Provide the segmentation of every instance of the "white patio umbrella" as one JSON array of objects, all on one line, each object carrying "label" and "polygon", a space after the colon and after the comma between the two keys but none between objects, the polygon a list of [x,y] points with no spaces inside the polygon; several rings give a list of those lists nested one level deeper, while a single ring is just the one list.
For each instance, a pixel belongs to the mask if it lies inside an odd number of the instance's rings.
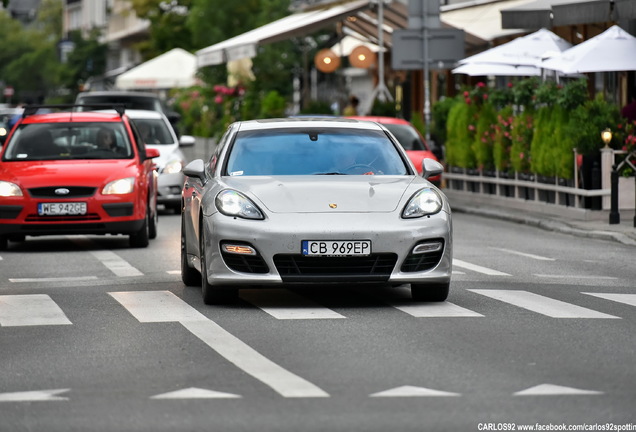
[{"label": "white patio umbrella", "polygon": [[460,64],[477,63],[502,64],[514,66],[531,66],[540,67],[542,61],[546,56],[561,52],[573,46],[568,42],[552,32],[546,29],[541,29],[531,34],[517,38],[507,43],[495,47],[485,51],[466,58],[459,61]]},{"label": "white patio umbrella", "polygon": [[463,64],[452,70],[452,74],[465,74],[471,76],[541,76],[541,69],[537,67],[524,65],[516,66],[504,64],[490,63],[474,63],[473,62]]},{"label": "white patio umbrella", "polygon": [[629,71],[636,70],[636,38],[616,25],[602,33],[565,51],[560,54],[542,62],[541,67],[566,74],[598,72]]},{"label": "white patio umbrella", "polygon": [[197,82],[195,74],[197,70],[196,63],[196,56],[180,48],[175,48],[127,71],[116,78],[115,84],[118,89],[152,90],[188,87],[193,85]]}]

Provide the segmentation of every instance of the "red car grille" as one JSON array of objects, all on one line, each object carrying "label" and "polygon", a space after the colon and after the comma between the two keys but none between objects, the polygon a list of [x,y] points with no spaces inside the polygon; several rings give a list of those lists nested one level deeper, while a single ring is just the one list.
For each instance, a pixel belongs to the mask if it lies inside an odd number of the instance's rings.
[{"label": "red car grille", "polygon": [[66,222],[87,221],[91,221],[100,220],[100,216],[95,213],[90,213],[83,215],[74,215],[52,216],[41,216],[36,214],[32,214],[28,215],[25,219],[26,222]]}]

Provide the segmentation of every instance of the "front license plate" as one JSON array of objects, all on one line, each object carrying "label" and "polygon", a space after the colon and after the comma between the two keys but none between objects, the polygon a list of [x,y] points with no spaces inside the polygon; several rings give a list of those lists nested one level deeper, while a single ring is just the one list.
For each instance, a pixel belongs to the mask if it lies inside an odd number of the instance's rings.
[{"label": "front license plate", "polygon": [[371,241],[366,240],[346,241],[310,241],[306,240],[302,242],[302,255],[311,256],[363,256],[371,254]]},{"label": "front license plate", "polygon": [[59,202],[55,203],[38,203],[38,214],[42,216],[51,215],[81,215],[86,214],[87,206],[85,202]]}]

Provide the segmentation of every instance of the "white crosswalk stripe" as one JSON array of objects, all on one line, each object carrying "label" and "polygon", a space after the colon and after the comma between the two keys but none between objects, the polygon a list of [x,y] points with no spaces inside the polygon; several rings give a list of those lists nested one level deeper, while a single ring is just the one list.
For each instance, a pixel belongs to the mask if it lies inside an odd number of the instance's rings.
[{"label": "white crosswalk stripe", "polygon": [[297,294],[287,290],[279,289],[249,289],[247,290],[240,290],[240,297],[274,317],[282,320],[305,319],[341,319],[345,317],[335,311],[319,305]]},{"label": "white crosswalk stripe", "polygon": [[495,290],[469,289],[469,291],[511,304],[540,314],[555,318],[585,318],[594,319],[598,318],[611,319],[619,319],[621,318],[603,313],[582,307],[544,296],[521,290]]},{"label": "white crosswalk stripe", "polygon": [[31,295],[4,295],[0,296],[0,326],[27,326],[50,325],[67,325],[72,324],[61,309],[48,295],[40,294],[33,294]]}]

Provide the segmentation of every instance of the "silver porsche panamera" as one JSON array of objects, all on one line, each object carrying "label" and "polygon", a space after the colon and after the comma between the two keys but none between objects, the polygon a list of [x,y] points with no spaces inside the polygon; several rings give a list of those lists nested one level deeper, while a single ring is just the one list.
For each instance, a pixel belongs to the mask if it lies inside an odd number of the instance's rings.
[{"label": "silver porsche panamera", "polygon": [[181,237],[181,272],[185,285],[201,285],[205,304],[223,303],[234,298],[241,287],[270,286],[289,284],[410,284],[413,299],[420,301],[444,301],[448,297],[451,275],[452,249],[452,227],[450,207],[444,194],[426,179],[441,173],[443,167],[434,160],[424,159],[422,177],[390,132],[378,123],[346,119],[319,119],[298,118],[244,121],[230,125],[209,161],[194,160],[185,167]]}]

